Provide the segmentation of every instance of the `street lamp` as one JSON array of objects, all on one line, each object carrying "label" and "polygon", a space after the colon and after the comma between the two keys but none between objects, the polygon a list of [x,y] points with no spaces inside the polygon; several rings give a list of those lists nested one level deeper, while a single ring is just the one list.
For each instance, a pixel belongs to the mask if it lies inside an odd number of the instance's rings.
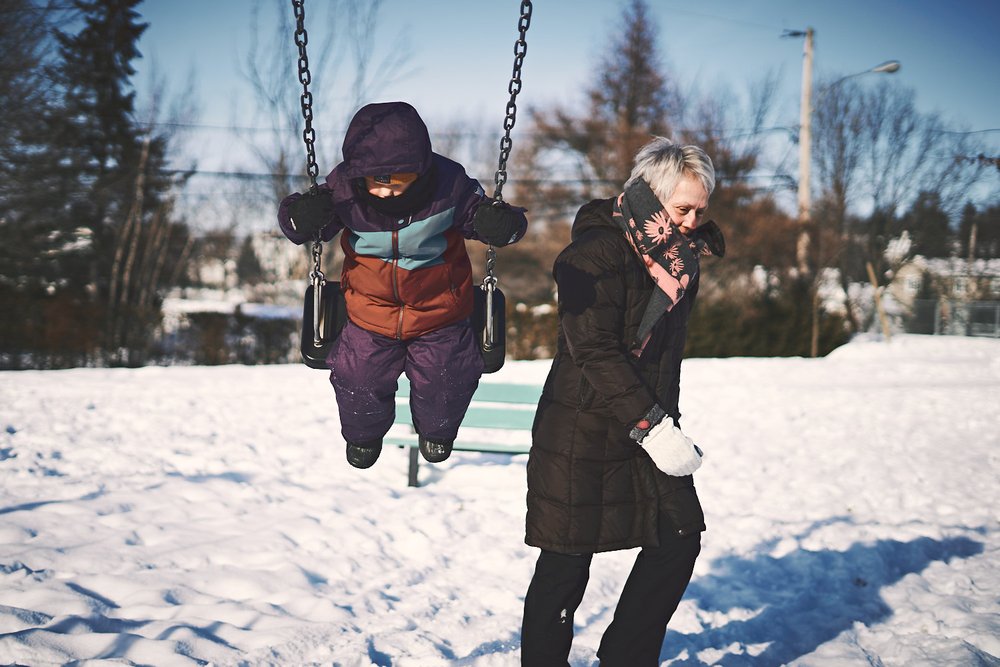
[{"label": "street lamp", "polygon": [[851,78],[870,73],[894,73],[901,68],[901,62],[894,60],[889,60],[869,69],[844,76],[829,84],[825,89],[829,89],[835,87],[845,80]]}]

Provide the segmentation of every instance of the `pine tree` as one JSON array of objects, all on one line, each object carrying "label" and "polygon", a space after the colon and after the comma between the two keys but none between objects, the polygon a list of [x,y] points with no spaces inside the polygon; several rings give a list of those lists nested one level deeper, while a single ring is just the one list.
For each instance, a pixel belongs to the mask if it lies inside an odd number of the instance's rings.
[{"label": "pine tree", "polygon": [[[963,210],[959,227],[960,255],[965,258],[978,258],[987,259],[1000,258],[1000,204],[994,205],[980,211],[969,202]],[[973,243],[974,247],[970,248]]]},{"label": "pine tree", "polygon": [[255,285],[259,284],[265,280],[265,274],[254,248],[253,237],[249,235],[243,239],[236,262],[236,269],[240,283],[248,285]]},{"label": "pine tree", "polygon": [[86,265],[86,274],[76,266],[69,270],[78,279],[86,279],[101,297],[108,294],[115,233],[126,216],[134,195],[142,142],[134,122],[134,93],[129,79],[135,72],[131,63],[139,54],[136,44],[147,25],[137,23],[138,15],[134,8],[142,0],[75,0],[84,18],[84,28],[75,35],[58,33],[61,62],[55,73],[56,84],[62,95],[62,108],[51,119],[52,142],[64,155],[59,165],[70,201],[71,216],[77,227],[66,231],[73,235],[82,233],[89,239],[88,252],[80,254]]},{"label": "pine tree", "polygon": [[534,141],[527,160],[539,174],[545,170],[546,153],[557,153],[572,162],[579,188],[566,188],[564,184],[538,187],[541,203],[554,197],[558,200],[572,199],[577,203],[595,196],[610,196],[629,177],[635,152],[655,135],[670,136],[672,119],[679,117],[679,105],[671,82],[661,68],[656,25],[644,0],[631,0],[622,13],[620,27],[611,30],[603,58],[595,67],[596,79],[586,91],[588,105],[581,113],[574,108],[558,107],[545,111],[532,110]]},{"label": "pine tree", "polygon": [[50,88],[50,79],[45,59],[46,52],[52,50],[53,13],[26,0],[0,0],[0,10],[4,19],[0,23],[0,52],[4,53],[0,72],[0,106],[4,111],[0,116],[0,285],[5,290],[23,289],[33,283],[44,282],[35,279],[43,272],[41,266],[51,254],[50,234],[36,232],[38,216],[28,216],[24,203],[34,190],[44,191],[48,169],[32,169],[42,162],[41,156],[46,153],[41,147],[39,139],[44,133],[42,121]]},{"label": "pine tree", "polygon": [[953,253],[953,237],[948,218],[941,205],[940,195],[932,192],[920,192],[910,210],[900,218],[900,228],[908,231],[913,241],[913,254],[928,257],[950,257]]},{"label": "pine tree", "polygon": [[[141,56],[136,45],[145,28],[135,8],[142,0],[74,0],[79,32],[55,31],[58,59],[46,71],[52,88],[37,113],[36,132],[23,138],[17,189],[5,203],[3,240],[17,248],[8,275],[18,291],[18,300],[30,305],[22,332],[34,332],[37,353],[48,354],[50,365],[70,365],[88,360],[115,363],[139,363],[149,339],[149,327],[159,319],[156,287],[164,280],[166,247],[183,242],[186,228],[171,220],[170,178],[164,175],[167,141],[136,122],[132,62]],[[63,332],[63,336],[48,335],[50,331]]]}]

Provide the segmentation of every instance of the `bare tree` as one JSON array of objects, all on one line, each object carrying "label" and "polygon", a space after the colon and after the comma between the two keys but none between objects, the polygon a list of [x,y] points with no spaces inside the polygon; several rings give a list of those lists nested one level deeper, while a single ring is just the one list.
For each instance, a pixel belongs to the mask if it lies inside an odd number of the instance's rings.
[{"label": "bare tree", "polygon": [[913,201],[919,192],[939,194],[949,216],[959,212],[970,190],[981,176],[984,168],[983,164],[959,159],[980,149],[970,135],[949,130],[937,114],[920,112],[915,106],[913,91],[894,82],[883,81],[867,87],[856,81],[837,81],[820,89],[815,110],[814,155],[818,169],[819,187],[835,213],[837,230],[846,234],[845,223],[849,208],[867,206],[893,214]]},{"label": "bare tree", "polygon": [[[374,56],[382,0],[332,0],[309,6],[320,11],[306,16],[307,44],[317,154],[321,172],[339,159],[342,130],[355,110],[379,90],[407,72],[405,67],[406,39],[402,35],[393,41],[402,48],[392,50],[382,57]],[[233,123],[238,127],[267,127],[271,129],[268,141],[260,141],[257,135],[247,137],[250,148],[271,178],[267,184],[269,196],[276,201],[301,186],[306,175],[302,131],[303,121],[300,99],[303,89],[299,79],[298,52],[294,39],[295,23],[292,11],[286,1],[265,3],[255,0],[250,15],[250,46],[243,65],[243,74],[251,85],[255,101],[251,115]],[[262,35],[261,24],[273,26],[269,32]],[[350,84],[340,81],[350,77]]]},{"label": "bare tree", "polygon": [[779,210],[771,184],[758,179],[759,172],[766,167],[769,172],[780,166],[763,164],[767,158],[767,131],[773,124],[773,103],[776,98],[777,76],[772,73],[753,83],[745,96],[741,97],[729,91],[719,90],[698,96],[698,101],[689,103],[683,129],[678,133],[681,141],[701,146],[711,156],[716,174],[716,186],[706,215],[719,223],[726,234],[728,250],[725,262],[712,270],[709,282],[724,283],[753,271],[755,266],[764,266],[769,270],[784,272],[794,263],[794,240],[793,221]]},{"label": "bare tree", "polygon": [[190,248],[188,227],[175,208],[176,193],[189,178],[191,171],[174,173],[162,169],[164,159],[155,159],[156,150],[165,155],[168,147],[176,144],[180,128],[188,126],[197,114],[197,100],[193,93],[195,79],[189,75],[184,89],[174,97],[169,94],[165,79],[155,65],[150,70],[151,83],[148,98],[142,101],[136,113],[136,125],[141,133],[141,149],[136,165],[131,203],[116,231],[110,272],[107,305],[107,346],[112,363],[142,364],[153,342],[151,332],[160,318],[160,303],[165,291],[175,285]]},{"label": "bare tree", "polygon": [[[498,141],[503,132],[498,118],[454,116],[435,125],[430,131],[434,151],[455,160],[464,166],[469,174],[479,180],[487,191],[491,189],[498,163],[499,149]],[[521,175],[519,164],[515,175]],[[519,147],[515,142],[514,151]]]},{"label": "bare tree", "polygon": [[[868,281],[882,273],[872,269],[885,265],[884,255],[893,230],[892,219],[920,196],[930,197],[941,204],[942,215],[956,217],[972,187],[982,175],[983,165],[957,159],[977,150],[970,136],[947,130],[938,114],[920,112],[915,106],[913,90],[888,80],[866,85],[860,81],[837,79],[820,88],[816,100],[813,151],[821,193],[814,218],[816,243],[813,260],[817,267],[837,267],[843,291],[848,292],[850,283]],[[858,329],[860,319],[848,302],[848,318],[854,330]],[[874,209],[872,215],[858,215],[866,206]]]},{"label": "bare tree", "polygon": [[969,135],[949,130],[937,114],[923,114],[915,108],[913,90],[886,82],[863,90],[861,101],[861,121],[862,137],[866,149],[865,163],[870,189],[866,192],[871,198],[875,209],[897,213],[901,205],[910,202],[922,191],[939,193],[950,217],[958,213],[968,192],[981,175],[983,166],[956,159],[980,149]]}]

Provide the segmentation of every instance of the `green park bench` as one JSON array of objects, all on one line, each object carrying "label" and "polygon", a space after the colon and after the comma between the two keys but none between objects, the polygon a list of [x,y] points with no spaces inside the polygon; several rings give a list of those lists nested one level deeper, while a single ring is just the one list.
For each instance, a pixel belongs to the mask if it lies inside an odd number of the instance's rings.
[{"label": "green park bench", "polygon": [[[531,430],[535,412],[542,389],[541,385],[480,382],[454,444],[454,450],[511,455],[528,453],[531,441]],[[396,416],[394,426],[384,439],[384,443],[409,448],[408,486],[418,486],[418,468],[420,457],[418,449],[418,437],[414,428],[408,402],[410,385],[404,376],[399,382],[399,388],[396,395]]]}]

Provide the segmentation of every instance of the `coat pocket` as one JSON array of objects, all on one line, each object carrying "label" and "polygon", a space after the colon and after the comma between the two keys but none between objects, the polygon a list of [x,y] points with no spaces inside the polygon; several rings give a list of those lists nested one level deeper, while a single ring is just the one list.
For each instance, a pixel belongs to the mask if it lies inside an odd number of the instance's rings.
[{"label": "coat pocket", "polygon": [[682,537],[706,530],[704,514],[694,485],[679,488],[660,498],[660,510],[666,513],[670,521],[674,534]]}]

